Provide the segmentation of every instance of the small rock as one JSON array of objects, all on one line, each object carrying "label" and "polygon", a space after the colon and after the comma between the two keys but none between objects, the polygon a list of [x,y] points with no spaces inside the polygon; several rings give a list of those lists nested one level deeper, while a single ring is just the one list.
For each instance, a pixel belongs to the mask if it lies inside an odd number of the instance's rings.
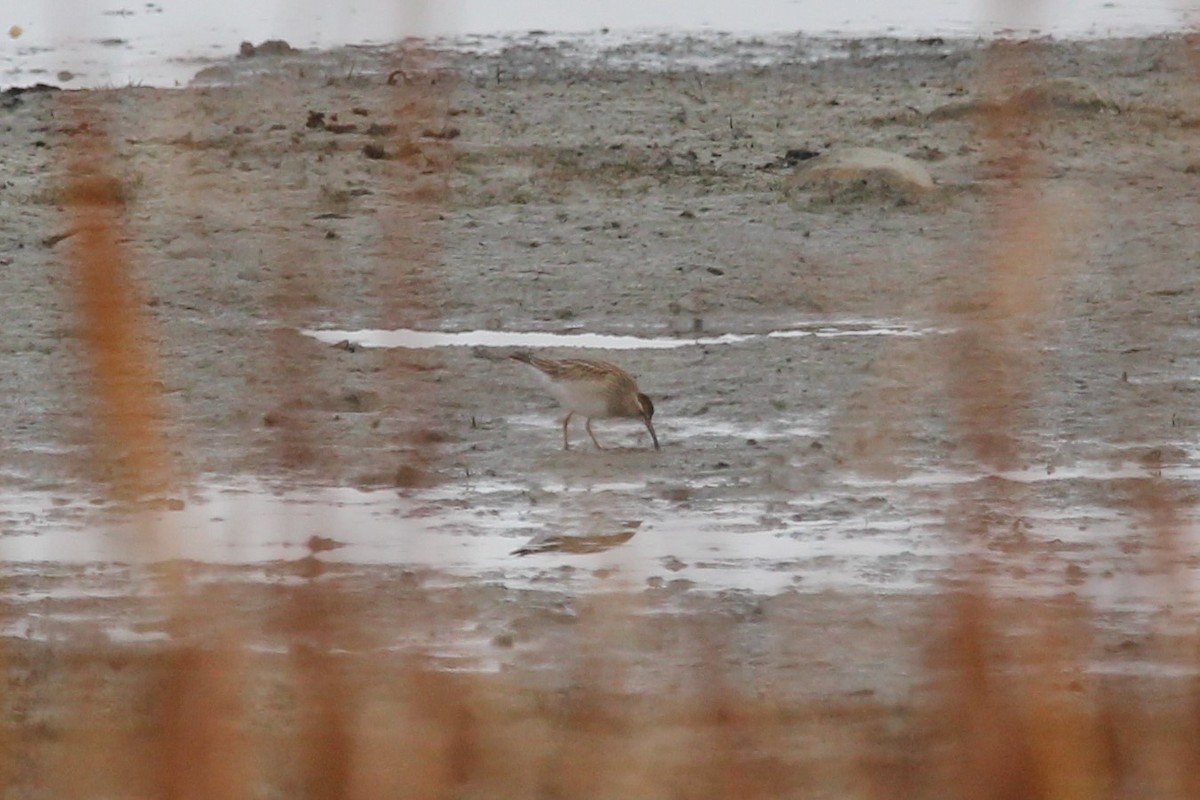
[{"label": "small rock", "polygon": [[934,190],[934,184],[930,174],[922,165],[906,156],[874,148],[845,148],[832,151],[803,163],[785,186],[785,194],[795,207],[797,195],[803,192],[821,196],[830,202],[856,202],[873,199],[912,199]]},{"label": "small rock", "polygon": [[44,237],[41,242],[44,247],[48,248],[52,248],[60,242],[74,235],[76,231],[72,229]]},{"label": "small rock", "polygon": [[381,146],[373,143],[365,144],[362,150],[363,154],[366,158],[376,160],[387,159],[387,151]]},{"label": "small rock", "polygon": [[280,39],[265,40],[257,46],[247,41],[243,41],[239,47],[239,58],[279,56],[300,52],[284,40]]},{"label": "small rock", "polygon": [[794,166],[802,162],[818,157],[821,154],[817,151],[805,148],[795,148],[787,150],[784,156],[784,163],[788,166]]}]

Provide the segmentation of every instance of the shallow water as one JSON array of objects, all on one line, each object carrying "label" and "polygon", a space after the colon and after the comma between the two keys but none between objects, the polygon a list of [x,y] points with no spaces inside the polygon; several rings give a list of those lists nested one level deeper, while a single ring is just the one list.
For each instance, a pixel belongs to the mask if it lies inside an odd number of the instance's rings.
[{"label": "shallow water", "polygon": [[[438,571],[455,580],[497,575],[509,586],[552,588],[573,593],[619,589],[639,591],[655,581],[687,580],[694,591],[738,590],[768,595],[791,588],[859,592],[930,592],[945,571],[963,557],[990,559],[1003,549],[1003,566],[1019,576],[1020,592],[1052,595],[1063,590],[1058,570],[1077,561],[1088,569],[1074,590],[1101,604],[1135,602],[1127,581],[1114,579],[1122,543],[1139,537],[1139,523],[1128,510],[1074,504],[1066,508],[1032,496],[1021,506],[1019,525],[1010,537],[1003,524],[990,537],[976,542],[953,533],[946,516],[962,488],[1000,479],[1042,484],[1147,478],[1195,482],[1195,468],[1152,470],[1134,465],[1081,464],[1068,469],[985,474],[921,470],[892,481],[846,473],[820,490],[798,492],[786,499],[753,489],[741,500],[663,499],[656,487],[633,479],[574,485],[553,481],[530,485],[494,480],[470,480],[412,492],[331,487],[278,489],[259,483],[205,486],[165,507],[137,512],[99,507],[41,492],[4,496],[0,555],[8,572],[25,565],[148,564],[178,560],[232,567],[312,558],[346,564],[403,566]],[[1187,520],[1180,539],[1190,551],[1200,544],[1200,532]],[[1048,573],[1043,562],[1050,554],[1055,565]],[[531,555],[513,555],[532,543]],[[1133,595],[1150,590],[1133,586]]]},{"label": "shallow water", "polygon": [[[9,612],[0,636],[64,642],[101,634],[114,644],[152,644],[168,638],[153,598],[162,597],[156,565],[186,561],[189,583],[275,587],[304,585],[311,560],[365,575],[418,574],[424,589],[494,586],[563,602],[620,592],[659,598],[647,604],[649,614],[687,608],[687,598],[763,597],[786,593],[921,598],[984,576],[992,592],[1027,599],[1073,596],[1118,629],[1165,630],[1164,608],[1184,617],[1200,610],[1200,530],[1192,518],[1181,519],[1169,580],[1159,571],[1165,555],[1134,510],[1103,505],[1105,482],[1135,478],[1193,483],[1199,477],[1189,466],[1156,470],[1129,463],[1080,462],[1068,468],[991,473],[919,468],[894,481],[841,470],[819,485],[784,493],[752,485],[694,482],[681,497],[637,477],[569,480],[555,473],[525,474],[513,479],[463,479],[420,490],[277,486],[255,480],[208,483],[139,512],[45,491],[0,493],[0,578]],[[494,626],[482,623],[408,643],[402,630],[390,647],[416,649],[454,669],[495,670],[512,658],[491,644]],[[1025,493],[1015,517],[999,516],[981,533],[966,534],[951,521],[958,503],[997,480],[1010,480]],[[821,427],[816,420],[796,419],[768,428],[684,418],[675,422],[690,436],[790,438]],[[1143,673],[1152,675],[1161,665],[1148,662]]]},{"label": "shallow water", "polygon": [[[984,36],[1010,30],[1074,37],[1145,35],[1183,29],[1189,8],[1167,0],[1013,4],[934,0],[906,3],[871,0],[848,6],[783,0],[758,0],[735,4],[716,1],[643,3],[624,0],[599,4],[549,3],[522,0],[398,3],[393,0],[364,0],[348,5],[298,0],[235,4],[227,0],[137,3],[126,6],[39,0],[7,0],[0,8],[0,31],[20,32],[0,40],[0,88],[42,80],[73,87],[139,85],[170,86],[186,84],[197,68],[197,59],[235,55],[239,42],[282,38],[301,48],[329,48],[352,44],[393,42],[410,36],[439,37],[439,47],[495,51],[520,41],[512,32],[546,31],[540,39],[551,46],[569,45],[585,58],[594,52],[619,62],[624,51],[638,51],[648,38],[688,35],[713,38],[727,31],[759,42],[736,56],[743,61],[778,58],[780,50],[768,41],[773,34],[857,37]],[[686,56],[694,66],[704,67],[731,57],[702,46]],[[642,51],[637,64],[654,56]]]},{"label": "shallow water", "polygon": [[[802,583],[810,587],[853,586],[859,573],[881,559],[916,551],[936,559],[940,549],[909,541],[911,525],[841,526],[816,520],[783,527],[762,523],[761,503],[726,503],[716,510],[690,511],[651,501],[642,519],[629,520],[630,514],[580,510],[620,507],[621,500],[647,487],[636,482],[599,484],[582,491],[555,484],[539,488],[543,498],[536,506],[525,499],[523,490],[505,483],[483,483],[402,497],[394,491],[327,488],[278,492],[265,487],[209,487],[178,510],[94,514],[94,519],[65,518],[53,498],[25,495],[19,503],[8,497],[7,508],[22,508],[10,517],[0,544],[4,562],[147,564],[176,559],[220,565],[239,565],[303,559],[314,553],[307,543],[314,536],[325,540],[316,556],[325,561],[367,565],[399,565],[427,568],[462,577],[501,573],[511,586],[542,584],[545,572],[568,561],[576,570],[564,587],[574,591],[643,588],[651,578],[688,579],[700,590],[736,589],[768,594]],[[557,549],[516,558],[512,552],[547,535],[575,542],[630,529],[634,534],[618,546],[589,554]],[[884,582],[890,590],[908,591],[916,585],[903,575],[892,575]],[[591,576],[596,570],[606,571],[603,580]],[[845,562],[834,569],[829,559]]]},{"label": "shallow water", "polygon": [[363,347],[425,349],[441,347],[548,347],[594,349],[671,349],[694,346],[734,345],[763,339],[808,337],[827,338],[870,336],[914,337],[948,332],[944,329],[898,321],[849,319],[806,323],[761,334],[751,333],[727,333],[716,335],[692,337],[663,337],[601,334],[584,332],[561,333],[530,331],[477,330],[453,332],[404,329],[392,330],[371,329],[359,330],[303,330],[304,334],[328,344],[347,343]]}]

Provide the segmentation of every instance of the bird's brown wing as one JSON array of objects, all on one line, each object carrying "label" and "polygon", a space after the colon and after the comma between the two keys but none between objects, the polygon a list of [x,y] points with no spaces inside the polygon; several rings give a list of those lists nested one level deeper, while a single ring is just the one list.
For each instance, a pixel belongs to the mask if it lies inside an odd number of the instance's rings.
[{"label": "bird's brown wing", "polygon": [[608,362],[588,359],[571,359],[555,360],[536,357],[530,357],[528,362],[554,380],[588,380],[612,382],[623,384],[632,381],[632,377],[619,367]]}]

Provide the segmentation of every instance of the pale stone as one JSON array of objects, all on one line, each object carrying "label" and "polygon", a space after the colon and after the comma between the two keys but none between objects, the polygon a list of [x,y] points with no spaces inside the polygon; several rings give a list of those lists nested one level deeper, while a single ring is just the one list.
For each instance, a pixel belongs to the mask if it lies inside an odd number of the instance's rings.
[{"label": "pale stone", "polygon": [[850,200],[876,198],[911,199],[934,190],[933,179],[923,165],[908,157],[876,148],[858,147],[837,149],[807,161],[798,167],[786,186],[786,193],[792,198],[800,189],[826,194],[828,200]]}]

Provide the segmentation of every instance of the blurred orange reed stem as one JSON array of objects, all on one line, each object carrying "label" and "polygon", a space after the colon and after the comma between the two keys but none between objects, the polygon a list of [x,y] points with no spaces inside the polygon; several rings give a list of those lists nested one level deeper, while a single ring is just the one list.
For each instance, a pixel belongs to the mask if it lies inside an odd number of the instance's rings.
[{"label": "blurred orange reed stem", "polygon": [[70,255],[75,281],[80,327],[95,390],[94,409],[97,425],[96,452],[108,476],[110,490],[122,497],[137,497],[165,490],[170,484],[170,470],[163,443],[162,414],[157,398],[145,326],[131,274],[128,254],[121,245],[125,189],[108,168],[112,161],[100,122],[83,108],[75,108],[80,134],[70,137],[66,205],[72,219],[74,233]]},{"label": "blurred orange reed stem", "polygon": [[[114,160],[102,112],[67,100],[74,123],[69,136],[65,199],[73,233],[70,257],[82,340],[94,390],[92,448],[106,487],[116,499],[133,501],[169,490],[175,482],[167,451],[152,355],[153,339],[142,314],[128,251],[122,246],[127,189],[113,171]],[[54,781],[66,796],[95,796],[101,775],[112,781],[110,764],[121,764],[128,778],[143,783],[147,792],[165,798],[241,797],[247,790],[244,749],[233,732],[239,720],[238,670],[232,668],[229,646],[211,642],[205,653],[173,644],[159,664],[161,682],[149,682],[140,689],[153,708],[160,730],[149,751],[127,731],[133,716],[85,704],[73,710],[76,720],[70,767]],[[168,556],[160,531],[142,518],[140,547],[153,558]],[[180,571],[168,568],[163,586],[172,600],[183,603]],[[176,605],[171,629],[177,640],[186,637],[190,626],[182,605]]]}]

